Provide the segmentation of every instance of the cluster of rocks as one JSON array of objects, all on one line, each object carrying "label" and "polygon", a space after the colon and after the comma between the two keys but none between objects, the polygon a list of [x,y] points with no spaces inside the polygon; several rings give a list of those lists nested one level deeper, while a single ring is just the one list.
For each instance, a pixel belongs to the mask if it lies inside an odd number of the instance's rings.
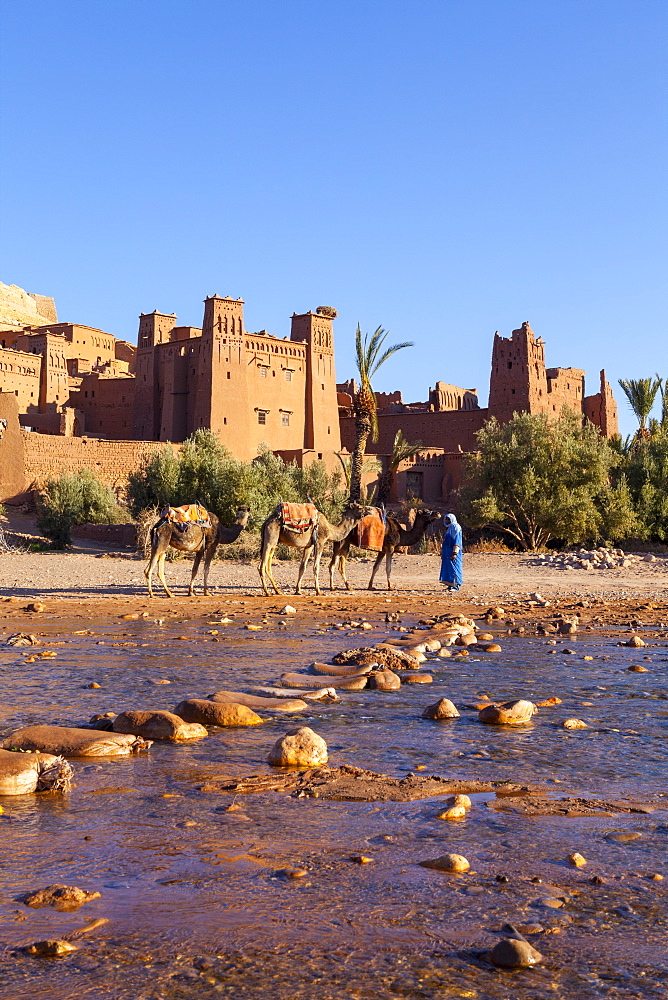
[{"label": "cluster of rocks", "polygon": [[582,549],[577,551],[542,555],[536,560],[536,565],[545,567],[558,568],[566,570],[579,569],[587,571],[600,570],[608,570],[618,568],[630,568],[636,566],[641,562],[651,563],[656,561],[656,557],[651,554],[639,555],[625,552],[621,549],[600,547],[592,550]]}]

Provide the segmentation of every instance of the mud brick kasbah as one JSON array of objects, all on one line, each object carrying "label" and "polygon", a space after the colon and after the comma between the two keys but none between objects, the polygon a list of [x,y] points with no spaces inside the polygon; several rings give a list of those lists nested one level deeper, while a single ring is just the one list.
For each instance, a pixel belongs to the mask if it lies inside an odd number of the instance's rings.
[{"label": "mud brick kasbah", "polygon": [[[136,347],[99,329],[80,324],[59,322],[54,299],[0,283],[0,502],[25,499],[31,489],[51,475],[84,467],[94,470],[121,494],[127,477],[162,442],[176,447],[198,428],[210,428],[237,459],[252,460],[261,444],[300,466],[319,458],[335,469],[337,451],[351,449],[354,443],[353,380],[337,385],[334,358],[334,308],[326,306],[292,316],[289,336],[277,337],[264,330],[253,334],[244,329],[244,302],[239,298],[215,295],[205,298],[202,328],[179,325],[176,314],[141,313]],[[377,393],[380,437],[368,447],[386,464],[397,429],[409,440],[421,440],[424,451],[401,465],[395,483],[393,501],[412,495],[432,503],[446,503],[463,478],[467,453],[475,449],[475,434],[491,415],[505,422],[517,411],[540,413],[558,419],[565,407],[581,413],[609,437],[617,432],[617,406],[603,370],[598,393],[585,395],[585,371],[575,368],[545,368],[544,341],[525,322],[508,337],[494,334],[488,407],[479,407],[477,391],[438,380],[425,402],[403,403],[401,392]]]}]

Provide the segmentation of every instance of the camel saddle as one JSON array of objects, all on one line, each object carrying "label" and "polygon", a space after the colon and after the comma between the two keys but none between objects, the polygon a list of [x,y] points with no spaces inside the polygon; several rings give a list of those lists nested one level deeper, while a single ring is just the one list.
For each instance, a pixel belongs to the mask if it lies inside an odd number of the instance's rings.
[{"label": "camel saddle", "polygon": [[295,533],[302,534],[308,531],[314,531],[317,526],[319,513],[317,507],[311,503],[280,503],[280,514],[282,527]]},{"label": "camel saddle", "polygon": [[211,523],[209,514],[205,508],[198,503],[194,503],[176,507],[167,506],[161,512],[161,522],[168,522],[175,525],[180,531],[185,531],[190,524],[196,524],[205,529],[211,527]]},{"label": "camel saddle", "polygon": [[383,511],[379,508],[373,507],[371,513],[364,516],[358,524],[355,530],[354,543],[357,547],[375,551],[382,551],[385,536],[386,526],[386,519]]}]

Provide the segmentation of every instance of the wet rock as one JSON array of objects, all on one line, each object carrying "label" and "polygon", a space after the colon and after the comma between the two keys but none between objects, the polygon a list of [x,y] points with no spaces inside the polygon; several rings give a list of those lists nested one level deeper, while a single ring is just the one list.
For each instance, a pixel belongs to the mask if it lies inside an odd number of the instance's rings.
[{"label": "wet rock", "polygon": [[316,674],[342,677],[351,676],[357,676],[370,673],[373,668],[372,664],[366,665],[353,665],[349,664],[345,665],[328,664],[315,661],[309,665],[308,670],[312,673]]},{"label": "wet rock", "polygon": [[502,647],[496,643],[492,643],[481,647],[482,651],[487,652],[502,652]]},{"label": "wet rock", "polygon": [[573,622],[565,621],[559,622],[558,630],[559,634],[564,635],[571,635],[576,634],[578,630],[578,626]]},{"label": "wet rock", "polygon": [[438,701],[426,707],[422,713],[422,718],[426,719],[435,720],[452,719],[459,718],[460,714],[454,704],[448,698],[443,698]]},{"label": "wet rock", "polygon": [[450,658],[453,654],[449,649],[445,648],[441,648],[437,653],[437,657],[442,658]]},{"label": "wet rock", "polygon": [[327,703],[335,703],[341,700],[334,688],[330,687],[317,688],[312,690],[286,689],[278,687],[270,687],[258,685],[249,687],[250,691],[264,697],[272,699],[297,700],[311,701]]},{"label": "wet rock", "polygon": [[43,603],[38,601],[32,603],[27,606],[25,610],[34,613],[42,613],[46,611],[46,605]]},{"label": "wet rock", "polygon": [[431,675],[427,673],[416,673],[412,674],[408,674],[404,675],[404,683],[409,684],[429,684],[433,683],[433,679]]},{"label": "wet rock", "polygon": [[575,852],[568,855],[567,858],[569,864],[575,867],[580,868],[584,867],[588,863],[582,854]]},{"label": "wet rock", "polygon": [[498,942],[490,952],[490,958],[495,965],[505,968],[524,968],[533,966],[542,961],[543,956],[526,941],[513,938],[505,938]]},{"label": "wet rock", "polygon": [[19,647],[24,646],[39,645],[39,640],[35,635],[24,633],[17,633],[11,635],[5,640],[4,644],[8,646],[15,646]]},{"label": "wet rock", "polygon": [[326,764],[328,759],[327,746],[325,740],[307,726],[290,731],[276,742],[268,756],[268,763],[274,766],[283,767],[287,766],[308,767]]},{"label": "wet rock", "polygon": [[287,672],[280,675],[280,680],[282,685],[289,688],[319,688],[325,686],[343,690],[363,690],[367,685],[367,673],[341,677],[333,675],[322,675],[314,676],[297,672]]},{"label": "wet rock", "polygon": [[637,648],[643,647],[647,644],[637,635],[633,635],[624,645],[628,647]]},{"label": "wet rock", "polygon": [[446,803],[449,807],[457,806],[461,806],[468,810],[472,807],[472,803],[470,797],[462,793],[449,797]]},{"label": "wet rock", "polygon": [[22,754],[0,749],[0,795],[14,795],[29,794],[42,791],[59,791],[66,792],[70,787],[73,770],[63,756],[41,753]]},{"label": "wet rock", "polygon": [[542,897],[532,903],[533,906],[551,909],[562,909],[564,905],[564,901],[556,897]]},{"label": "wet rock", "polygon": [[434,653],[438,652],[441,648],[442,644],[440,639],[433,638],[429,640],[424,643],[425,651],[429,652]]},{"label": "wet rock", "polygon": [[600,876],[599,875],[595,875],[589,880],[591,884],[598,885],[600,885],[605,884],[605,880]]},{"label": "wet rock", "polygon": [[146,750],[151,746],[151,742],[135,735],[107,732],[102,733],[84,729],[59,726],[31,726],[17,731],[5,739],[3,747],[8,750],[34,750],[62,756],[111,756],[128,755]]},{"label": "wet rock", "polygon": [[304,878],[308,875],[308,870],[304,869],[292,868],[289,867],[285,868],[279,869],[274,872],[275,876],[286,879],[292,879],[296,880]]},{"label": "wet rock", "polygon": [[618,831],[607,835],[606,839],[621,843],[626,843],[641,839],[641,833],[634,831]]},{"label": "wet rock", "polygon": [[627,668],[629,672],[633,672],[640,673],[648,672],[648,668],[642,665],[634,664]]},{"label": "wet rock", "polygon": [[483,632],[479,633],[477,637],[479,642],[493,642],[494,638],[494,634],[488,633]]},{"label": "wet rock", "polygon": [[374,859],[368,856],[360,854],[353,854],[350,858],[351,861],[358,864],[367,864],[372,863]]},{"label": "wet rock", "polygon": [[381,643],[374,647],[360,647],[342,651],[333,656],[333,663],[338,664],[367,665],[379,665],[395,671],[399,670],[418,669],[420,664],[416,658],[405,650],[385,643]]},{"label": "wet rock", "polygon": [[401,680],[398,675],[388,669],[384,670],[373,671],[369,676],[368,685],[369,688],[385,692],[399,690],[401,686]]},{"label": "wet rock", "polygon": [[101,897],[100,892],[88,892],[77,887],[58,884],[53,884],[42,889],[27,893],[21,897],[21,901],[28,907],[39,908],[50,906],[58,910],[74,910],[86,903]]},{"label": "wet rock", "polygon": [[201,699],[186,699],[178,704],[174,709],[174,713],[187,722],[195,722],[206,726],[229,727],[262,724],[262,718],[246,706],[235,703],[222,703]]},{"label": "wet rock", "polygon": [[112,725],[113,732],[131,734],[153,740],[184,741],[201,738],[208,735],[206,728],[198,723],[188,723],[174,713],[160,710],[150,711],[141,711],[130,710],[121,713],[114,718]]},{"label": "wet rock", "polygon": [[487,706],[479,712],[478,719],[481,723],[493,725],[520,725],[529,723],[536,709],[534,704],[527,700],[516,700],[500,704]]},{"label": "wet rock", "polygon": [[418,862],[423,867],[453,873],[462,873],[470,870],[470,865],[468,861],[464,856],[453,853],[449,853],[438,857]]},{"label": "wet rock", "polygon": [[580,729],[588,728],[586,723],[580,719],[574,718],[570,718],[562,721],[562,727],[569,730]]},{"label": "wet rock", "polygon": [[297,613],[297,609],[292,606],[288,604],[281,609],[279,613],[285,615],[294,615]]},{"label": "wet rock", "polygon": [[37,956],[50,957],[57,957],[62,956],[77,950],[77,947],[69,941],[62,939],[52,939],[39,941],[25,947],[24,951],[28,954]]},{"label": "wet rock", "polygon": [[466,634],[461,634],[456,638],[455,643],[456,646],[464,646],[466,647],[477,643],[478,641],[475,635],[471,633]]},{"label": "wet rock", "polygon": [[437,819],[452,821],[464,819],[466,816],[466,808],[462,805],[453,805],[438,815]]},{"label": "wet rock", "polygon": [[243,705],[254,710],[263,710],[282,713],[291,713],[304,711],[308,707],[305,701],[299,698],[265,697],[233,691],[221,690],[211,695],[208,700],[223,703],[231,703]]}]

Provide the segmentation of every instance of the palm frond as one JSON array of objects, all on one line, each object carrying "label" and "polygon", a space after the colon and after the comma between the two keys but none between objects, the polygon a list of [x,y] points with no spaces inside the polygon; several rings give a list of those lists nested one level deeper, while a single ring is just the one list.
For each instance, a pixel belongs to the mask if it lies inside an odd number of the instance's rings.
[{"label": "palm frond", "polygon": [[413,342],[403,342],[394,345],[386,350],[380,358],[375,364],[370,373],[371,376],[395,353],[404,348],[414,346]]}]

